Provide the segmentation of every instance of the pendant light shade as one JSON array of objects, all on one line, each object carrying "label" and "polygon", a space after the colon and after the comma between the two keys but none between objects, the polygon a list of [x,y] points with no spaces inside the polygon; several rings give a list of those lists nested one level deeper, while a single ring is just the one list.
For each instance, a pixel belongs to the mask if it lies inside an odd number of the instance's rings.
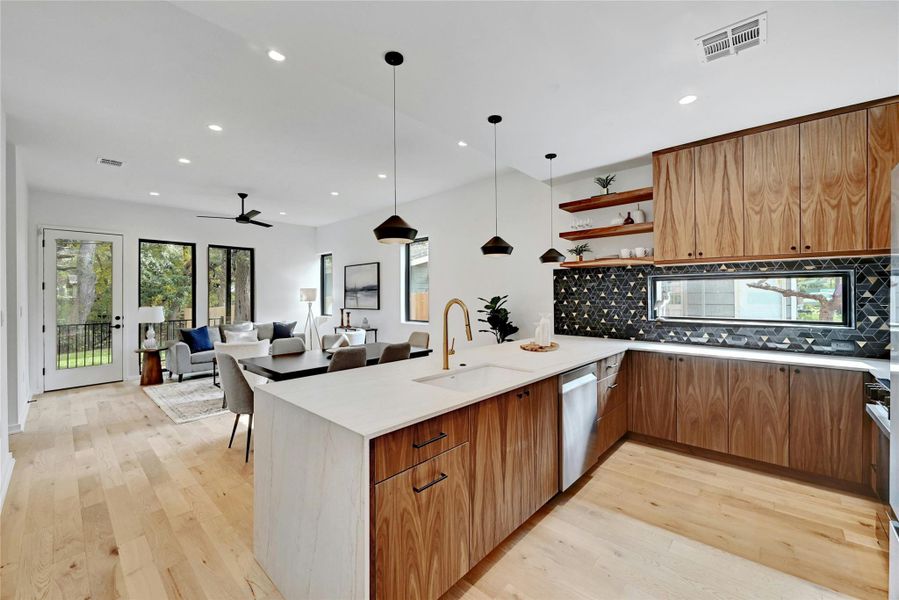
[{"label": "pendant light shade", "polygon": [[554,153],[545,154],[545,157],[549,161],[550,169],[550,240],[551,248],[541,255],[539,259],[541,263],[559,263],[564,262],[565,258],[563,254],[552,247],[553,235],[553,187],[552,160],[558,156]]},{"label": "pendant light shade", "polygon": [[376,238],[380,243],[389,244],[407,244],[413,242],[417,236],[418,231],[410,226],[406,221],[396,214],[397,208],[396,157],[397,153],[396,130],[396,67],[403,63],[404,57],[400,52],[390,51],[384,55],[385,62],[393,68],[393,147],[394,177],[394,214],[373,230]]},{"label": "pendant light shade", "polygon": [[481,247],[482,254],[486,256],[495,257],[510,256],[514,248],[498,235],[498,194],[497,171],[497,156],[496,125],[503,120],[500,115],[490,115],[487,120],[494,126],[494,175],[495,235],[483,245]]}]

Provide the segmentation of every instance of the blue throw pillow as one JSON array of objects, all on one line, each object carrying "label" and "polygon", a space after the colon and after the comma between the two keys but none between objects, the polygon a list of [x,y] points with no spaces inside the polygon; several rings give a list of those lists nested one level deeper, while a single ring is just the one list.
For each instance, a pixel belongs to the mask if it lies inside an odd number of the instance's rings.
[{"label": "blue throw pillow", "polygon": [[191,353],[195,353],[215,349],[210,338],[209,331],[207,325],[202,327],[191,329],[181,329],[182,340],[189,346]]},{"label": "blue throw pillow", "polygon": [[273,325],[273,335],[272,340],[291,338],[293,330],[296,325],[296,322],[285,323],[279,322],[275,322]]}]

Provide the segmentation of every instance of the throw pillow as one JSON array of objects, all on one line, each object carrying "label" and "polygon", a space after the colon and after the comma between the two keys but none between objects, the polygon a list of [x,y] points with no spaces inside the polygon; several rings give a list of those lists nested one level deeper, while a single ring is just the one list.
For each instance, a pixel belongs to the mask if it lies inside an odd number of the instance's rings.
[{"label": "throw pillow", "polygon": [[202,327],[189,329],[181,329],[181,334],[182,340],[189,346],[191,353],[203,352],[204,351],[213,350],[214,346],[211,340],[207,325]]},{"label": "throw pillow", "polygon": [[257,342],[258,339],[255,331],[249,330],[251,331],[225,331],[226,343],[238,343]]},{"label": "throw pillow", "polygon": [[286,322],[274,322],[272,341],[273,340],[291,338],[297,322],[284,323]]},{"label": "throw pillow", "polygon": [[268,322],[266,323],[260,323],[256,324],[256,329],[259,341],[265,339],[272,340],[273,334],[273,322]]},{"label": "throw pillow", "polygon": [[336,349],[350,346],[349,340],[345,334],[341,334],[335,343],[330,346],[330,349]]}]

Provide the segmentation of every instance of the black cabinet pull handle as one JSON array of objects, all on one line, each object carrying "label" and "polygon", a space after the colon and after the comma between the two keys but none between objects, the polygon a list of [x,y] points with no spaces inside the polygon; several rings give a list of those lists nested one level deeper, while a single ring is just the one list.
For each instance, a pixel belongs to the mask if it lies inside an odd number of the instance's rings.
[{"label": "black cabinet pull handle", "polygon": [[447,434],[444,432],[440,432],[438,435],[424,442],[418,443],[412,443],[413,448],[418,449],[422,448],[428,445],[447,437]]},{"label": "black cabinet pull handle", "polygon": [[785,372],[785,368],[784,367],[780,367],[779,370],[781,372]]},{"label": "black cabinet pull handle", "polygon": [[523,392],[524,396],[529,397],[530,395],[530,391],[528,390],[526,390]]},{"label": "black cabinet pull handle", "polygon": [[605,367],[607,370],[612,369],[618,366],[618,363],[616,363],[612,365],[606,365],[606,367]]},{"label": "black cabinet pull handle", "polygon": [[795,374],[799,374],[800,372],[800,370],[799,369],[795,369],[794,372]]},{"label": "black cabinet pull handle", "polygon": [[698,256],[701,256],[699,257],[703,256],[703,252],[699,251],[701,252],[698,252]]},{"label": "black cabinet pull handle", "polygon": [[688,257],[692,257],[693,255],[693,253],[692,252],[688,252],[687,255]]},{"label": "black cabinet pull handle", "polygon": [[669,357],[671,356],[667,357],[668,362],[669,361],[672,361],[673,359],[673,357]]},{"label": "black cabinet pull handle", "polygon": [[684,358],[678,358],[679,363],[680,362],[684,362]]},{"label": "black cabinet pull handle", "polygon": [[790,250],[794,251],[797,250],[797,247],[794,245],[790,247]]},{"label": "black cabinet pull handle", "polygon": [[609,389],[613,389],[617,387],[618,387],[619,384],[617,383],[612,383],[614,384],[610,384],[606,387]]},{"label": "black cabinet pull handle", "polygon": [[448,477],[445,473],[441,473],[439,477],[423,486],[419,488],[414,486],[412,488],[415,493],[419,494],[431,487],[439,483],[444,480]]},{"label": "black cabinet pull handle", "polygon": [[805,249],[808,250],[812,249],[811,248],[811,246],[809,245],[805,245]]}]

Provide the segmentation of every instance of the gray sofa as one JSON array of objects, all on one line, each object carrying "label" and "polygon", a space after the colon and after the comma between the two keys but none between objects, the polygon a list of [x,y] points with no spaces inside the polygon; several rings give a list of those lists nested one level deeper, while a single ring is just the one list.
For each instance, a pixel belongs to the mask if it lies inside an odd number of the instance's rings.
[{"label": "gray sofa", "polygon": [[[199,373],[212,373],[215,350],[210,350],[192,353],[188,344],[182,341],[178,341],[166,349],[166,367],[169,371],[169,378],[177,374],[179,382],[183,381],[184,375]],[[210,339],[213,344],[224,340],[224,330],[247,330],[245,325],[241,324],[234,325],[210,326],[209,331]],[[252,330],[256,331],[259,340],[267,339],[271,340],[274,334],[274,322],[266,322],[264,323],[253,323]],[[293,332],[292,337],[302,339],[305,343],[305,334]]]}]

